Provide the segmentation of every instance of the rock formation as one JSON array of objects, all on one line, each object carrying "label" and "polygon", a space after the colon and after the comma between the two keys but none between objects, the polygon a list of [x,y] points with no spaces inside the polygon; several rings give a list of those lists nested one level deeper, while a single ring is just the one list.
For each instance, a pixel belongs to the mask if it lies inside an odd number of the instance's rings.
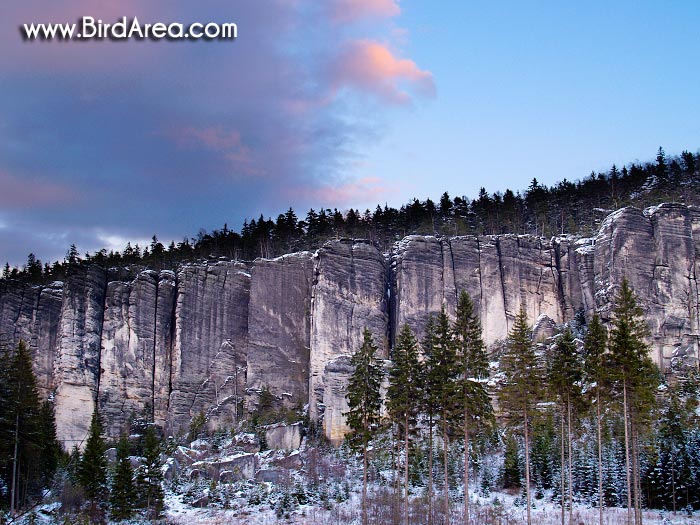
[{"label": "rock formation", "polygon": [[700,209],[674,203],[643,210],[626,208],[609,215],[594,238],[562,236],[551,239],[514,235],[442,238],[410,235],[397,243],[391,253],[384,254],[368,241],[333,240],[317,251],[292,254],[272,260],[191,262],[175,272],[128,268],[104,270],[87,264],[74,268],[65,282],[40,287],[0,280],[0,340],[12,346],[21,338],[29,343],[42,397],[54,397],[59,437],[68,448],[84,440],[95,401],[105,419],[107,431],[114,436],[125,430],[132,417],[152,418],[170,434],[186,433],[193,418],[204,414],[211,428],[230,426],[256,407],[260,391],[266,387],[287,407],[307,405],[311,418],[322,420],[326,435],[336,443],[346,431],[344,387],[351,372],[348,358],[360,344],[364,327],[369,328],[384,358],[396,333],[405,322],[421,337],[428,316],[444,307],[453,316],[458,294],[465,289],[473,296],[488,345],[505,337],[519,308],[524,306],[533,326],[538,321],[543,333],[551,331],[553,324],[569,320],[580,310],[589,315],[595,310],[608,320],[612,296],[623,277],[627,278],[643,303],[651,331],[651,356],[664,369],[673,358],[697,359],[700,318]]}]

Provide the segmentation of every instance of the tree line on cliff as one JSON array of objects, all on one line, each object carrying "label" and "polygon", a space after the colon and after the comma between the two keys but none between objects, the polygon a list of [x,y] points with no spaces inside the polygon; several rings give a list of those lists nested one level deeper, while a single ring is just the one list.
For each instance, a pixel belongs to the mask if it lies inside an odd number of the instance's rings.
[{"label": "tree line on cliff", "polygon": [[549,236],[565,233],[592,234],[608,212],[627,205],[644,206],[672,201],[700,205],[700,197],[696,189],[700,181],[700,155],[685,151],[676,157],[668,157],[660,147],[654,162],[634,162],[621,168],[614,165],[606,172],[592,172],[589,176],[574,182],[565,179],[549,187],[533,179],[526,190],[489,193],[482,187],[477,198],[451,197],[446,191],[438,201],[415,199],[399,208],[378,205],[374,210],[310,209],[302,219],[291,208],[274,219],[262,216],[245,221],[239,233],[225,226],[210,232],[201,229],[196,238],[185,238],[179,243],[171,242],[167,247],[154,236],[149,246],[127,245],[122,252],[102,250],[82,256],[73,244],[62,261],[43,263],[32,253],[23,268],[12,268],[6,263],[2,278],[41,283],[64,279],[70,269],[82,263],[98,264],[105,267],[134,265],[162,269],[174,269],[184,261],[220,257],[250,260],[260,257],[270,258],[294,251],[315,249],[331,238],[362,238],[372,240],[385,251],[398,239],[412,233],[449,235],[510,233]]},{"label": "tree line on cliff", "polygon": [[[410,493],[423,488],[428,501],[423,520],[428,523],[450,523],[450,516],[466,523],[470,514],[470,483],[484,497],[494,488],[523,491],[517,502],[524,507],[530,525],[530,508],[547,496],[560,506],[562,523],[575,523],[575,503],[599,509],[598,523],[604,523],[606,507],[626,507],[628,524],[641,525],[643,508],[691,512],[700,509],[700,431],[698,411],[700,377],[696,363],[676,361],[674,375],[665,377],[650,359],[646,340],[650,334],[637,298],[624,280],[615,298],[609,330],[596,315],[587,320],[581,315],[546,342],[535,342],[524,309],[517,316],[507,339],[489,358],[481,338],[481,328],[471,300],[463,291],[452,323],[444,310],[429,321],[420,343],[408,326],[403,327],[391,352],[386,391],[386,417],[381,417],[381,383],[386,365],[380,361],[369,331],[351,363],[356,367],[348,387],[348,445],[363,458],[363,523],[367,523],[365,499],[368,472],[394,468],[397,499],[401,501],[401,523],[409,523]],[[394,448],[388,465],[372,466],[382,462],[381,443],[388,439]],[[458,511],[452,500],[460,497],[462,510]],[[502,458],[496,469],[489,458]]]}]

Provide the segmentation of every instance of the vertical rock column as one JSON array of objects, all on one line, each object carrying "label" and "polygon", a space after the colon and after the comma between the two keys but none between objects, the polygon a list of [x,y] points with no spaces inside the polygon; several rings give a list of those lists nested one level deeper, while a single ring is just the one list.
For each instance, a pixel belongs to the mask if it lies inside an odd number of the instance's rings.
[{"label": "vertical rock column", "polygon": [[[169,403],[167,431],[175,434],[187,431],[192,418],[201,413],[208,415],[212,426],[231,426],[234,422],[244,377],[238,371],[245,369],[248,325],[248,307],[250,287],[250,277],[247,266],[240,263],[223,261],[210,264],[194,264],[183,266],[178,273],[177,305],[175,312],[175,336],[172,349],[171,390]],[[161,393],[164,389],[164,372],[155,390]]]},{"label": "vertical rock column", "polygon": [[133,282],[128,283],[116,281],[108,283],[102,332],[102,347],[99,401],[100,413],[105,419],[105,430],[108,436],[117,436],[128,430],[129,419],[136,417],[151,418],[152,412],[155,332],[155,323],[158,289],[158,273],[153,271],[144,271],[139,274]]},{"label": "vertical rock column", "polygon": [[100,341],[103,317],[106,285],[106,274],[104,270],[95,266],[74,268],[64,283],[60,320],[58,332],[58,345],[54,368],[54,379],[56,383],[55,406],[57,433],[65,448],[69,450],[75,445],[81,446],[87,434],[97,394],[100,371]]},{"label": "vertical rock column", "polygon": [[388,351],[388,329],[389,315],[387,301],[387,282],[384,256],[371,243],[348,240],[327,242],[318,252],[316,260],[316,278],[312,292],[309,375],[309,414],[312,419],[318,419],[324,408],[324,371],[328,362],[342,355],[353,355],[362,345],[364,328],[369,329],[378,348],[380,358],[385,358]]},{"label": "vertical rock column", "polygon": [[308,401],[309,345],[311,298],[311,289],[313,277],[313,256],[306,251],[273,259],[259,259],[254,262],[251,275],[250,303],[248,317],[247,386],[249,410],[254,410],[261,389],[268,388],[289,407]]},{"label": "vertical rock column", "polygon": [[653,281],[649,294],[647,315],[649,320],[655,352],[655,359],[664,369],[673,357],[688,356],[695,359],[698,328],[697,323],[697,285],[695,280],[696,254],[696,245],[693,233],[692,216],[687,206],[676,204],[664,204],[644,212],[649,216],[653,230],[655,254]]}]

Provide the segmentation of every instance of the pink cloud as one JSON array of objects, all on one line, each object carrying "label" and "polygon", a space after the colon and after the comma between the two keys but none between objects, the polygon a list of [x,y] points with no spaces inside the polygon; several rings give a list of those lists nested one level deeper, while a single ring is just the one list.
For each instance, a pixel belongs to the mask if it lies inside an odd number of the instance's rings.
[{"label": "pink cloud", "polygon": [[386,185],[384,181],[377,177],[365,177],[360,179],[346,182],[342,184],[332,186],[308,187],[297,187],[288,189],[287,193],[289,198],[302,200],[308,202],[316,202],[326,206],[336,206],[340,207],[356,205],[369,202],[373,202],[395,189]]},{"label": "pink cloud", "polygon": [[331,17],[334,22],[339,23],[345,23],[364,18],[369,18],[373,17],[382,18],[388,18],[397,16],[402,12],[396,0],[336,0],[332,5]]},{"label": "pink cloud", "polygon": [[250,149],[243,142],[241,134],[238,130],[227,130],[220,126],[197,128],[188,126],[169,131],[165,134],[172,139],[181,147],[202,147],[217,152],[239,172],[249,176],[261,176],[265,173],[256,166]]},{"label": "pink cloud", "polygon": [[346,87],[358,89],[372,94],[385,102],[396,104],[405,104],[410,103],[412,99],[410,91],[423,96],[434,97],[435,89],[432,72],[420,69],[413,60],[398,58],[384,45],[375,41],[365,40],[352,42],[341,55],[333,72],[335,92]]},{"label": "pink cloud", "polygon": [[176,138],[181,145],[196,143],[215,150],[223,150],[238,149],[242,148],[241,133],[236,130],[226,131],[221,126],[197,129],[199,128],[187,127],[183,128],[176,133]]},{"label": "pink cloud", "polygon": [[17,209],[34,208],[46,206],[70,204],[78,200],[77,195],[68,188],[54,182],[43,179],[31,180],[16,176],[4,171],[0,170],[0,207],[8,209]]}]

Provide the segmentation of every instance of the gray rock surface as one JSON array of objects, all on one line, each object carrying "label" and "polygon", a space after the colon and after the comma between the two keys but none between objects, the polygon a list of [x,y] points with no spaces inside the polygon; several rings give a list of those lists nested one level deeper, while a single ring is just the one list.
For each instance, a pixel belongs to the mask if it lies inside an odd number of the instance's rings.
[{"label": "gray rock surface", "polygon": [[642,302],[651,331],[651,357],[663,368],[673,359],[697,360],[700,323],[700,209],[677,204],[665,204],[645,210],[626,208],[607,216],[594,238],[561,236],[550,239],[513,235],[445,238],[410,236],[398,242],[390,254],[382,254],[370,242],[343,240],[330,242],[315,253],[299,253],[248,264],[226,261],[186,263],[176,272],[117,268],[107,271],[87,264],[73,269],[64,282],[39,287],[0,279],[0,343],[13,347],[22,338],[30,345],[41,397],[55,399],[58,435],[68,449],[85,438],[94,404],[97,400],[110,435],[115,436],[126,427],[131,415],[151,417],[170,434],[186,433],[193,417],[203,412],[210,428],[229,428],[256,407],[258,392],[266,386],[288,407],[307,404],[311,417],[322,421],[326,437],[339,443],[347,429],[343,414],[347,409],[345,390],[350,372],[349,357],[359,347],[364,326],[370,329],[383,357],[401,325],[408,322],[420,339],[429,315],[444,309],[453,316],[459,292],[466,289],[474,300],[488,345],[505,337],[522,304],[533,326],[539,318],[543,335],[581,310],[610,319],[611,301],[623,277],[627,278]]},{"label": "gray rock surface", "polygon": [[249,406],[255,408],[259,391],[266,387],[290,406],[307,403],[308,397],[309,349],[311,294],[313,275],[313,255],[305,252],[285,256],[272,260],[255,260],[252,271],[248,321],[247,388],[250,395]]},{"label": "gray rock surface", "polygon": [[177,301],[175,310],[174,335],[170,371],[171,388],[166,429],[173,434],[186,432],[192,418],[202,413],[218,421],[222,425],[235,423],[245,386],[246,343],[248,331],[248,304],[250,285],[250,276],[247,265],[234,262],[217,262],[212,264],[194,264],[183,266],[178,273]]},{"label": "gray rock surface", "polygon": [[268,448],[274,450],[297,450],[300,446],[303,435],[302,430],[302,423],[298,422],[290,425],[283,423],[267,426],[265,430],[265,440]]},{"label": "gray rock surface", "polygon": [[352,355],[362,345],[364,328],[369,329],[378,348],[380,357],[386,357],[388,350],[388,318],[386,268],[384,258],[377,248],[370,243],[348,240],[328,243],[317,253],[315,268],[316,277],[312,292],[309,373],[309,416],[314,419],[318,418],[324,390],[323,373],[327,363],[340,355]]},{"label": "gray rock surface", "polygon": [[87,434],[99,387],[100,369],[100,354],[106,290],[106,271],[96,266],[75,269],[65,282],[63,289],[61,314],[59,321],[57,347],[54,361],[55,409],[57,435],[65,448],[69,450],[75,445],[82,445]]}]

